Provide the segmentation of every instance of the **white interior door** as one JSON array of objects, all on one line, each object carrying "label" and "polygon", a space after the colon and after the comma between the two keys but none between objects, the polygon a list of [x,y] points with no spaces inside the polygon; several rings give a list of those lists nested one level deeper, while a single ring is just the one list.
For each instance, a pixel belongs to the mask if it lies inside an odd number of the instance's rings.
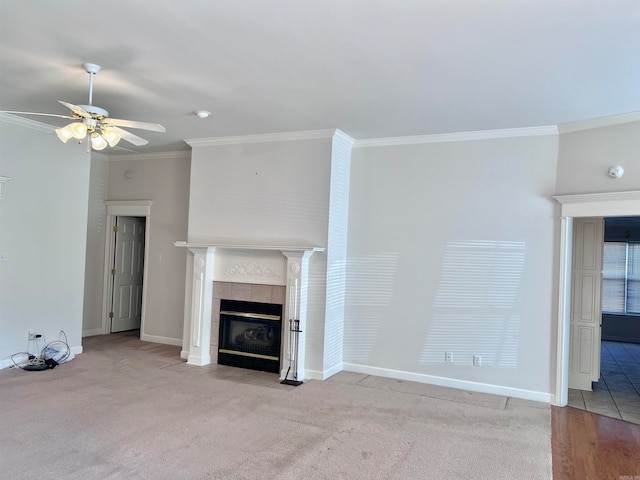
[{"label": "white interior door", "polygon": [[584,390],[592,390],[592,382],[598,382],[600,375],[601,324],[601,294],[602,272],[602,257],[604,238],[603,218],[576,218],[574,222],[573,237],[572,283],[570,323],[570,341],[569,388]]},{"label": "white interior door", "polygon": [[116,218],[115,259],[113,273],[113,297],[110,315],[111,319],[111,329],[112,333],[140,328],[141,320],[145,238],[145,218],[137,217],[121,217]]}]

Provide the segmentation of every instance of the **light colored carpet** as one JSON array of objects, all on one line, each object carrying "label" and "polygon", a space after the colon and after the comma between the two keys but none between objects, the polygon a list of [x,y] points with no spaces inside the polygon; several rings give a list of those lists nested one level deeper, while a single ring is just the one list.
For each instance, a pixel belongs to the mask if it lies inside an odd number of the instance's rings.
[{"label": "light colored carpet", "polygon": [[106,339],[85,339],[85,353],[50,371],[30,372],[13,369],[0,372],[0,419],[1,477],[21,479],[281,479],[285,480],[310,479],[551,479],[550,409],[548,405],[343,372],[327,382],[309,381],[298,387],[279,385],[276,376],[226,367],[193,367],[179,361],[177,348],[145,343],[133,338],[110,336]]}]

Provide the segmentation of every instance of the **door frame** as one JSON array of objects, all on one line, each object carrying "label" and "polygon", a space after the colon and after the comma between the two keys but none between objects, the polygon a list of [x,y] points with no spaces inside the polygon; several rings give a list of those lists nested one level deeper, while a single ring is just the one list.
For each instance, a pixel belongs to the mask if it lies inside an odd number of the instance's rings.
[{"label": "door frame", "polygon": [[571,273],[573,218],[580,217],[640,216],[640,191],[630,191],[628,192],[614,192],[553,196],[561,205],[559,258],[559,283],[557,325],[556,362],[556,375],[554,391],[552,397],[552,404],[559,406],[566,406],[568,402],[568,375],[569,371],[570,335]]},{"label": "door frame", "polygon": [[146,307],[148,270],[148,261],[150,237],[150,212],[153,201],[149,200],[130,200],[118,201],[106,200],[106,240],[105,245],[102,320],[102,334],[110,334],[111,330],[111,320],[108,315],[110,306],[110,300],[114,283],[110,281],[112,264],[115,252],[115,239],[113,233],[113,228],[116,223],[116,217],[120,216],[145,217],[145,245],[143,271],[143,278],[140,335],[142,336],[145,329],[145,317]]}]

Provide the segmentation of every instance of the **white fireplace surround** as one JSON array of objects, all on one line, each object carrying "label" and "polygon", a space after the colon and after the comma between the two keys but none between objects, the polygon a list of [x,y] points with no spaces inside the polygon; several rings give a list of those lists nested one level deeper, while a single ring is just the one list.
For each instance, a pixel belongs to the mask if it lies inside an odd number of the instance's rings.
[{"label": "white fireplace surround", "polygon": [[[308,273],[309,259],[314,252],[325,251],[320,247],[288,246],[271,246],[191,243],[179,241],[174,246],[188,248],[192,256],[193,272],[191,282],[191,305],[188,349],[186,356],[188,364],[202,366],[212,363],[210,350],[213,289],[213,281],[286,286],[286,295],[282,318],[286,319],[298,317],[300,325],[298,356],[298,371],[289,373],[291,377],[295,372],[298,380],[304,380],[307,307]],[[283,326],[282,346],[281,379],[285,376],[289,363],[289,347],[288,322],[284,321]]]}]

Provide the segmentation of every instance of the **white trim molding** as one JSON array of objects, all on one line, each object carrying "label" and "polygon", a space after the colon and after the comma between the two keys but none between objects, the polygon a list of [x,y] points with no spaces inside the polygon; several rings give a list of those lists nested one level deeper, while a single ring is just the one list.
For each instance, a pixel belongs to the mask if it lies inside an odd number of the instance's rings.
[{"label": "white trim molding", "polygon": [[158,160],[166,159],[170,160],[191,159],[191,150],[183,150],[181,151],[166,152],[146,153],[120,154],[113,154],[105,155],[110,162],[116,161],[129,161]]},{"label": "white trim molding", "polygon": [[149,342],[169,345],[174,346],[182,346],[182,339],[167,337],[154,335],[142,334],[141,333],[140,340]]},{"label": "white trim molding", "polygon": [[86,337],[98,335],[102,335],[103,333],[103,329],[101,328],[96,329],[84,330],[83,329],[82,336],[83,338]]},{"label": "white trim molding", "polygon": [[639,214],[638,209],[640,205],[640,191],[628,191],[624,192],[612,192],[585,194],[557,195],[553,197],[557,202],[561,204],[561,216],[566,217],[586,217],[609,216],[635,216]]},{"label": "white trim molding", "polygon": [[4,176],[0,176],[0,200],[2,200],[2,185],[12,179],[11,178],[11,177]]},{"label": "white trim molding", "polygon": [[437,134],[366,139],[356,140],[353,148],[407,145],[454,142],[509,138],[539,136],[558,135],[558,128],[555,126],[543,126],[535,127],[503,129]]},{"label": "white trim molding", "polygon": [[560,195],[552,197],[561,204],[559,276],[559,288],[557,316],[556,374],[555,389],[551,396],[553,404],[559,406],[566,406],[568,399],[568,381],[570,346],[569,339],[571,288],[572,235],[573,223],[573,218],[586,217],[640,216],[640,191],[629,191],[625,192],[610,192],[586,194]]},{"label": "white trim molding", "polygon": [[122,201],[108,200],[104,202],[107,207],[106,215],[119,216],[150,216],[150,209],[153,202],[152,200],[140,200]]},{"label": "white trim molding", "polygon": [[383,368],[357,364],[345,363],[343,365],[344,371],[408,381],[434,385],[469,391],[498,395],[546,403],[550,403],[551,397],[549,393],[504,386],[476,382],[451,378]]},{"label": "white trim molding", "polygon": [[349,139],[353,144],[354,140],[350,136],[337,129],[326,129],[322,130],[317,130],[263,134],[247,135],[191,139],[183,140],[192,147],[215,146],[221,145],[244,144],[256,143],[279,142],[302,140],[325,139],[331,138],[336,135],[344,139]]},{"label": "white trim molding", "polygon": [[53,134],[55,131],[55,127],[38,121],[11,114],[5,113],[0,113],[0,121],[11,124],[21,127],[27,128],[45,133]]},{"label": "white trim molding", "polygon": [[[150,200],[105,200],[106,210],[106,219],[107,227],[105,230],[105,251],[103,281],[102,318],[102,334],[108,334],[111,330],[111,320],[108,316],[108,312],[112,293],[112,282],[110,282],[111,263],[114,257],[116,247],[114,243],[113,228],[117,216],[131,216],[146,217],[145,228],[145,243],[149,246],[151,239],[150,231],[151,217],[151,206],[154,202]],[[147,282],[148,276],[148,264],[149,248],[145,248],[143,264],[143,279],[142,295],[141,328],[140,326],[141,337],[145,335],[146,321]]]},{"label": "white trim molding", "polygon": [[640,121],[640,111],[626,113],[579,121],[562,124],[557,125],[561,134],[611,126],[634,122]]}]

